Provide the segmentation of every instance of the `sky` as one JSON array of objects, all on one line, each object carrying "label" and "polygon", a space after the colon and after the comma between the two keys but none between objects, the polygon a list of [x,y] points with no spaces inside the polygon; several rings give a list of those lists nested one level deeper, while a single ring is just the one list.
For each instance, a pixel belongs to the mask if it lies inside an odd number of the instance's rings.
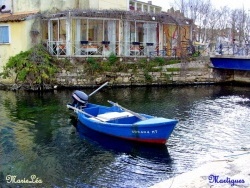
[{"label": "sky", "polygon": [[[241,8],[240,9],[244,6],[245,11],[246,10],[250,10],[250,0],[211,0],[212,4],[216,7],[222,7],[226,5],[227,6],[230,8],[235,9]],[[171,6],[169,6],[175,2],[175,0],[151,0],[153,5],[157,5],[162,7],[165,12],[167,10],[172,7]],[[148,2],[148,0],[138,0],[144,2]]]}]

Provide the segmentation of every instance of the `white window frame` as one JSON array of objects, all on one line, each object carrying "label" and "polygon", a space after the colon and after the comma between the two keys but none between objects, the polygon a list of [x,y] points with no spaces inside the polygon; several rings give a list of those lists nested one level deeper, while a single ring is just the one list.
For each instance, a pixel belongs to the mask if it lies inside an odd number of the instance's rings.
[{"label": "white window frame", "polygon": [[11,43],[11,39],[10,30],[10,25],[6,24],[0,24],[0,27],[8,27],[8,42],[2,42],[0,39],[0,45],[9,44]]}]

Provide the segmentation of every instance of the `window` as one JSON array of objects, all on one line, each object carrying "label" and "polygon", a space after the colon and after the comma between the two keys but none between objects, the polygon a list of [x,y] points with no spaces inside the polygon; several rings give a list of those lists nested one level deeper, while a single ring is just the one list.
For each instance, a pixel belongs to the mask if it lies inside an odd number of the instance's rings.
[{"label": "window", "polygon": [[9,34],[9,26],[0,26],[0,44],[3,43],[10,43]]},{"label": "window", "polygon": [[50,40],[55,41],[53,42],[61,41],[65,41],[66,39],[66,20],[64,19],[57,19],[55,20],[51,20],[51,27]]}]

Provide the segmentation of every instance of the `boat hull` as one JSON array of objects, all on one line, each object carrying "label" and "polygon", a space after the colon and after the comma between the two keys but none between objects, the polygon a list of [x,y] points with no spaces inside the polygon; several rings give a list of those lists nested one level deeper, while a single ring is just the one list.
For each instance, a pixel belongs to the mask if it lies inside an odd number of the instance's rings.
[{"label": "boat hull", "polygon": [[250,70],[250,59],[249,57],[239,56],[213,56],[215,57],[210,57],[211,63],[213,64],[214,68],[224,69],[241,70]]},{"label": "boat hull", "polygon": [[112,136],[133,141],[148,143],[165,144],[173,131],[178,121],[173,119],[168,119],[159,117],[155,117],[143,114],[139,114],[147,117],[147,119],[138,121],[132,124],[127,123],[123,123],[119,120],[115,120],[110,122],[103,122],[93,118],[89,118],[89,117],[82,113],[78,113],[78,120],[83,124],[89,128],[96,131]]}]

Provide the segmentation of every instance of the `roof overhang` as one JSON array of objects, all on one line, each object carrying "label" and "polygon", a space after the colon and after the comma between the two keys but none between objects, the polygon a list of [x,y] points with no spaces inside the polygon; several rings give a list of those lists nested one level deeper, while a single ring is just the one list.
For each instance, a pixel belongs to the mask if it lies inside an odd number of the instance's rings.
[{"label": "roof overhang", "polygon": [[71,17],[78,17],[103,18],[118,19],[127,20],[148,21],[156,22],[164,24],[176,24],[178,25],[183,22],[181,19],[177,19],[172,16],[169,14],[164,12],[160,13],[152,13],[135,11],[131,11],[113,10],[80,10],[76,9],[78,10],[70,10],[54,13],[47,13],[42,15],[42,19],[53,19]]},{"label": "roof overhang", "polygon": [[38,14],[38,12],[24,12],[22,13],[17,13],[13,14],[9,13],[0,14],[0,23],[14,22],[18,22],[25,21],[25,20],[35,18]]}]

